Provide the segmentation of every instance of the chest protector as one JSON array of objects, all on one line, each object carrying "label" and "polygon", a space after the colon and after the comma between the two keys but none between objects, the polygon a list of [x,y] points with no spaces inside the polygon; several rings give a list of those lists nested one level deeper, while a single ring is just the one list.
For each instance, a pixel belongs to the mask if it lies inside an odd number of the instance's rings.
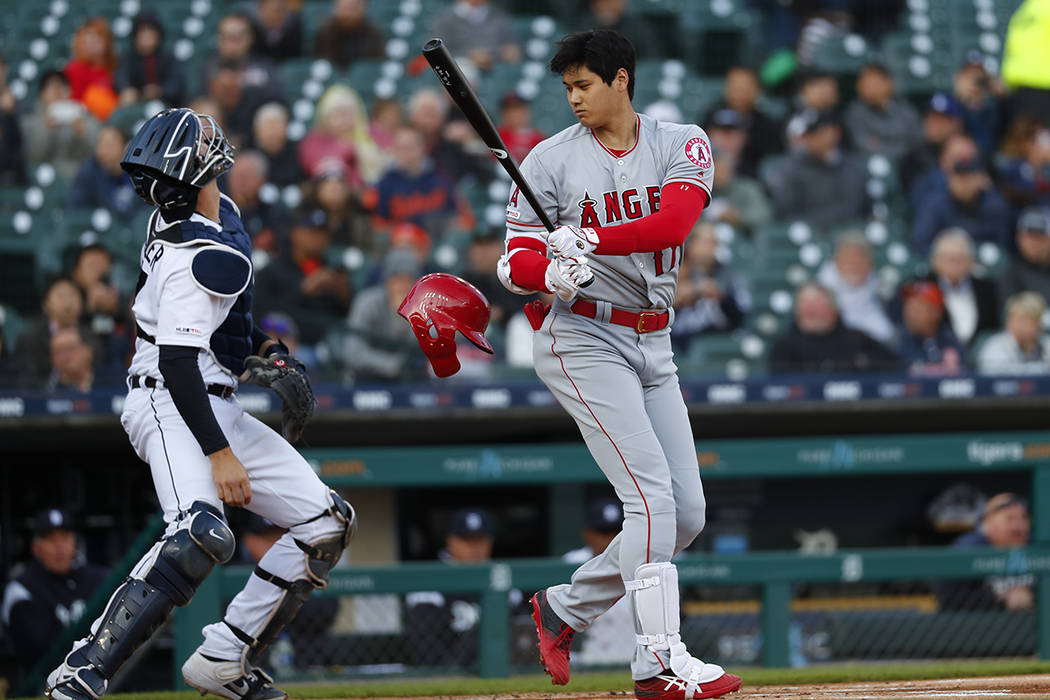
[{"label": "chest protector", "polygon": [[[162,218],[155,214],[150,220],[146,250],[153,245],[169,245],[179,247],[187,247],[214,242],[234,249],[250,260],[251,256],[251,238],[245,229],[235,206],[225,195],[220,198],[220,213],[221,231],[195,220],[184,220],[165,226]],[[250,275],[247,284],[237,297],[226,318],[210,337],[210,348],[218,362],[236,377],[244,371],[244,361],[253,351],[252,334],[254,324],[252,316],[253,291],[254,279]],[[158,231],[158,225],[165,227]]]}]

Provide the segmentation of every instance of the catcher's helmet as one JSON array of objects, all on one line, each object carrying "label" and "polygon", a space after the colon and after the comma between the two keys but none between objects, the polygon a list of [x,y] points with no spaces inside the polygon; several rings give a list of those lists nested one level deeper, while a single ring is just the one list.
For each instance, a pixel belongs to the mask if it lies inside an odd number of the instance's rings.
[{"label": "catcher's helmet", "polygon": [[120,165],[130,176],[136,193],[148,203],[158,206],[167,221],[188,217],[195,207],[198,191],[233,165],[233,150],[219,125],[211,116],[197,113],[188,108],[175,108],[159,113],[145,122],[128,144]]},{"label": "catcher's helmet", "polygon": [[476,287],[456,276],[444,273],[433,273],[425,276],[417,281],[399,307],[398,313],[409,321],[423,351],[430,361],[436,375],[440,377],[446,377],[456,373],[461,367],[456,355],[455,332],[459,331],[472,343],[480,349],[491,354],[493,350],[484,335],[490,316],[490,307],[486,298]]}]

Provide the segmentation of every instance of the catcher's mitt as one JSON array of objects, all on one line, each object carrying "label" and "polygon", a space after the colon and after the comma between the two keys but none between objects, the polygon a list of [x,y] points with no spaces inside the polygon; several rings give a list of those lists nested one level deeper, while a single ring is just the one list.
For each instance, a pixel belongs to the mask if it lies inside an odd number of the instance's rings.
[{"label": "catcher's mitt", "polygon": [[316,403],[316,399],[306,373],[305,366],[293,357],[283,353],[274,353],[266,357],[252,355],[245,359],[246,381],[274,390],[282,400],[282,434],[289,443],[294,444],[300,439],[304,427],[311,417]]}]

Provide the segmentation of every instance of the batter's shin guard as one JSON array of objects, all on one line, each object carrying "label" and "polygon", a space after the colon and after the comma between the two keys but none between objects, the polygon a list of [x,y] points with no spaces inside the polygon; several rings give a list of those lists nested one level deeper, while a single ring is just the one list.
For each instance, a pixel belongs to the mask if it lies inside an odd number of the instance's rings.
[{"label": "batter's shin guard", "polygon": [[641,564],[635,571],[635,580],[625,581],[625,588],[635,596],[635,606],[642,634],[637,635],[637,641],[652,653],[669,652],[671,670],[686,683],[685,698],[691,698],[699,690],[699,683],[707,683],[721,677],[725,672],[720,666],[706,663],[690,655],[680,637],[680,623],[679,586],[676,566],[669,562]]},{"label": "batter's shin guard", "polygon": [[247,662],[252,667],[258,666],[270,645],[276,640],[283,629],[295,616],[302,605],[314,590],[326,588],[330,571],[336,564],[356,532],[357,524],[356,514],[352,506],[334,491],[329,491],[329,509],[301,524],[306,524],[324,517],[334,517],[342,526],[341,531],[331,536],[309,543],[293,538],[293,542],[305,555],[306,578],[293,581],[288,581],[258,566],[253,570],[254,575],[284,590],[270,617],[255,638],[228,621],[223,621],[238,639],[246,644]]}]

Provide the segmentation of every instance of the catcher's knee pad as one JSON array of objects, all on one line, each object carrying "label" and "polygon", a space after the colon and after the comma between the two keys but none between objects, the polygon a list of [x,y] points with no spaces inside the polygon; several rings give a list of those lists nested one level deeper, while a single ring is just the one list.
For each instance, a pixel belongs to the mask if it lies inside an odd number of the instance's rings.
[{"label": "catcher's knee pad", "polygon": [[213,506],[202,501],[195,501],[191,506],[185,523],[163,543],[151,568],[145,576],[146,581],[170,597],[176,606],[186,605],[216,563],[225,563],[232,557],[235,547],[235,539],[221,512]]},{"label": "catcher's knee pad", "polygon": [[270,617],[255,638],[229,622],[224,621],[236,637],[247,645],[247,662],[257,665],[265,651],[277,638],[282,630],[295,616],[302,605],[314,590],[326,588],[330,571],[336,564],[356,532],[357,525],[356,514],[352,506],[334,491],[330,490],[328,494],[329,507],[317,516],[290,528],[290,534],[301,527],[327,517],[334,518],[338,524],[336,533],[307,542],[293,536],[292,541],[304,553],[306,578],[288,581],[258,566],[252,574],[284,590]]}]

